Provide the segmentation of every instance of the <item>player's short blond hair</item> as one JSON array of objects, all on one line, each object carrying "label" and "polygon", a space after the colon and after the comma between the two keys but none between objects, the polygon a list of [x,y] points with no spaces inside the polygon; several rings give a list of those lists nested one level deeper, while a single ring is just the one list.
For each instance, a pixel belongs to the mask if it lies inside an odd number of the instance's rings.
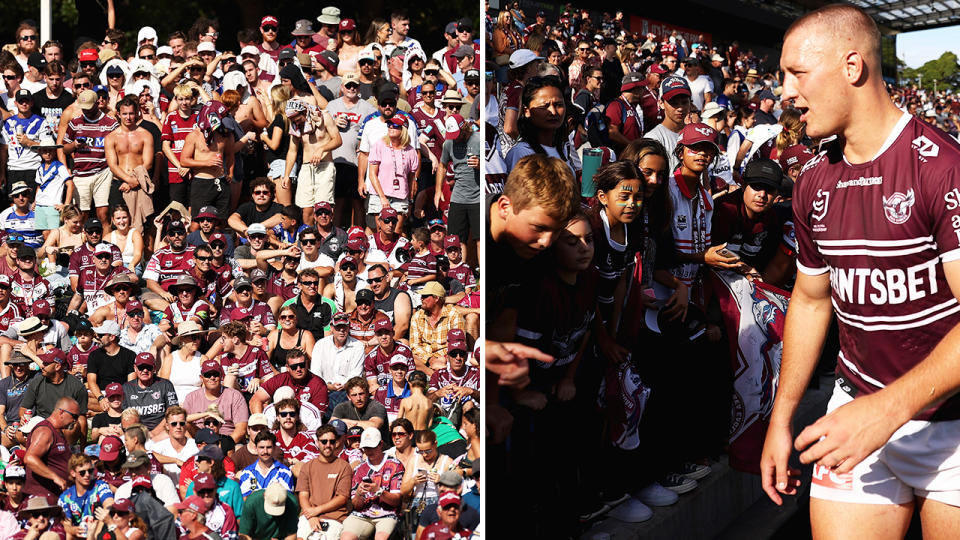
[{"label": "player's short blond hair", "polygon": [[808,29],[815,27],[822,30],[822,34],[832,40],[836,40],[841,48],[843,39],[851,44],[863,45],[858,50],[870,66],[879,69],[881,62],[881,34],[875,21],[863,9],[851,4],[830,4],[808,13],[794,21],[785,33],[784,40],[796,31]]}]

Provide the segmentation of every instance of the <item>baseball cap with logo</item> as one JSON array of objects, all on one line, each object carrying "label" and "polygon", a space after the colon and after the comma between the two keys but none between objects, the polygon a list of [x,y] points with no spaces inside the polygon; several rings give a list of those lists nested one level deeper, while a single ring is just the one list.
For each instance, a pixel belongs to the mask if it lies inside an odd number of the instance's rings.
[{"label": "baseball cap with logo", "polygon": [[637,72],[632,72],[625,75],[622,79],[621,88],[621,92],[627,92],[639,87],[646,85],[646,81],[643,75]]},{"label": "baseball cap with logo", "polygon": [[353,31],[356,27],[355,21],[352,19],[342,19],[339,24],[339,31]]},{"label": "baseball cap with logo", "polygon": [[394,326],[390,318],[383,318],[381,319],[377,319],[374,325],[374,329],[375,333],[386,331],[393,332]]},{"label": "baseball cap with logo", "polygon": [[97,102],[97,94],[91,90],[88,89],[81,92],[77,98],[76,101],[79,107],[84,110],[89,110],[96,106]]},{"label": "baseball cap with logo", "polygon": [[212,359],[204,361],[201,365],[200,374],[216,373],[223,377],[224,373],[223,367],[219,361]]},{"label": "baseball cap with logo", "polygon": [[266,235],[267,231],[265,226],[261,223],[255,223],[248,226],[246,233],[248,236],[256,234]]},{"label": "baseball cap with logo", "polygon": [[143,306],[140,300],[135,298],[131,298],[128,302],[126,306],[126,313],[142,312]]},{"label": "baseball cap with logo", "polygon": [[783,152],[779,157],[779,163],[785,172],[794,165],[800,165],[801,167],[814,157],[814,154],[804,145],[798,144],[787,148]]},{"label": "baseball cap with logo", "polygon": [[153,483],[149,476],[143,475],[137,475],[132,481],[131,488],[131,492],[138,488],[153,490]]},{"label": "baseball cap with logo", "polygon": [[461,249],[461,242],[458,236],[452,234],[445,237],[443,242],[444,250],[455,249]]},{"label": "baseball cap with logo", "polygon": [[265,15],[261,20],[260,24],[260,28],[261,28],[267,25],[271,25],[278,26],[278,20],[275,16],[269,15]]},{"label": "baseball cap with logo", "polygon": [[104,395],[109,399],[112,397],[121,396],[121,398],[124,394],[123,389],[121,384],[115,382],[110,384],[105,388]]},{"label": "baseball cap with logo", "polygon": [[438,503],[438,508],[446,508],[447,506],[454,505],[459,506],[461,503],[461,497],[456,492],[452,491],[447,491],[442,494],[439,498]]},{"label": "baseball cap with logo", "polygon": [[208,218],[217,219],[218,215],[216,207],[212,206],[206,206],[201,208],[197,216],[197,219]]},{"label": "baseball cap with logo", "polygon": [[382,220],[392,219],[393,218],[397,218],[398,214],[396,210],[389,206],[387,206],[382,208],[379,214],[379,218]]},{"label": "baseball cap with logo", "polygon": [[460,135],[461,129],[463,129],[466,123],[463,117],[459,114],[448,115],[445,121],[445,127],[446,133],[445,140],[456,140]]},{"label": "baseball cap with logo", "polygon": [[380,445],[382,438],[379,429],[372,427],[368,427],[363,429],[360,439],[360,448],[374,448]]},{"label": "baseball cap with logo", "polygon": [[200,473],[195,476],[194,481],[194,492],[196,493],[202,490],[211,489],[216,489],[216,483],[212,475],[205,473]]},{"label": "baseball cap with logo", "polygon": [[681,144],[685,146],[690,146],[707,141],[717,148],[717,152],[720,152],[717,143],[718,132],[713,128],[703,123],[686,124],[681,131],[677,140],[677,144]]},{"label": "baseball cap with logo", "polygon": [[96,49],[84,49],[79,52],[78,57],[79,62],[97,62],[99,59]]},{"label": "baseball cap with logo", "polygon": [[348,314],[343,312],[339,312],[333,315],[331,324],[333,327],[342,326],[349,326],[350,323]]},{"label": "baseball cap with logo", "polygon": [[53,312],[53,309],[49,301],[44,299],[40,299],[34,303],[33,308],[33,315],[38,316],[52,316]]},{"label": "baseball cap with logo", "polygon": [[207,504],[202,498],[197,495],[193,495],[186,498],[185,500],[174,505],[179,510],[189,510],[201,514],[205,514],[207,510]]},{"label": "baseball cap with logo", "polygon": [[150,463],[149,456],[143,450],[134,450],[128,454],[126,461],[120,467],[124,469],[134,469]]},{"label": "baseball cap with logo", "polygon": [[109,462],[118,458],[123,447],[123,443],[119,437],[110,435],[104,438],[100,445],[100,451],[99,456],[102,461]]},{"label": "baseball cap with logo", "polygon": [[156,368],[156,360],[155,356],[151,353],[147,352],[142,352],[136,356],[134,365],[138,367],[146,365],[152,368]]},{"label": "baseball cap with logo", "polygon": [[195,442],[199,444],[214,444],[218,443],[220,439],[218,435],[212,430],[208,428],[203,428],[198,430],[194,438]]},{"label": "baseball cap with logo", "polygon": [[333,213],[333,209],[332,205],[328,202],[324,201],[319,201],[314,206],[314,212],[317,214],[324,212]]},{"label": "baseball cap with logo", "polygon": [[664,101],[668,101],[675,96],[680,95],[691,96],[691,91],[688,82],[682,77],[672,75],[664,78],[661,82],[660,89],[661,97]]}]

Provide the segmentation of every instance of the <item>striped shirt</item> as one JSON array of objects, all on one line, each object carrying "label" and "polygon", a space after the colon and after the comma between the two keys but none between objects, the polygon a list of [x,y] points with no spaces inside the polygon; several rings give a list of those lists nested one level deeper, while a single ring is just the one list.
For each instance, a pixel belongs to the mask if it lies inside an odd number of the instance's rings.
[{"label": "striped shirt", "polygon": [[40,116],[33,115],[25,119],[16,115],[7,119],[3,124],[2,130],[0,130],[0,142],[7,146],[7,170],[33,170],[40,166],[41,160],[38,152],[33,148],[24,147],[16,140],[16,134],[18,127],[22,129],[24,135],[34,141],[39,141],[44,135],[53,135]]},{"label": "striped shirt", "polygon": [[76,177],[85,177],[97,175],[107,167],[105,156],[105,138],[109,133],[118,128],[119,124],[113,117],[101,114],[98,118],[91,121],[82,114],[69,122],[63,139],[66,144],[83,141],[85,145],[77,147],[73,154],[74,162],[74,172]]},{"label": "striped shirt", "polygon": [[241,471],[238,476],[241,487],[241,492],[245,498],[255,491],[265,489],[270,484],[274,482],[279,482],[286,487],[289,491],[293,491],[294,487],[293,478],[290,469],[278,461],[274,461],[269,471],[264,475],[260,474],[258,460]]},{"label": "striped shirt", "polygon": [[[197,126],[197,114],[192,114],[189,118],[185,119],[177,112],[173,114],[170,114],[165,123],[161,135],[161,140],[170,142],[173,153],[179,161],[186,136]],[[177,167],[172,162],[168,160],[168,176],[170,184],[183,183],[183,178],[179,175]]]}]

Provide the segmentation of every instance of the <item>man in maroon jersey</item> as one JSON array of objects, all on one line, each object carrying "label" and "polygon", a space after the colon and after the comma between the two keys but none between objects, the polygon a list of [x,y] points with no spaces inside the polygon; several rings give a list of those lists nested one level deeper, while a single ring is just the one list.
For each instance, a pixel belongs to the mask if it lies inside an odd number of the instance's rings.
[{"label": "man in maroon jersey", "polygon": [[168,178],[171,200],[177,201],[186,206],[188,202],[188,185],[187,181],[189,169],[180,165],[180,157],[186,137],[197,126],[197,114],[194,110],[199,96],[198,92],[195,88],[182,83],[173,90],[177,105],[175,113],[169,114],[164,124],[161,136],[161,141],[162,150],[168,161]]},{"label": "man in maroon jersey", "polygon": [[376,224],[377,230],[372,234],[368,235],[368,243],[372,247],[371,251],[379,251],[387,261],[392,269],[398,268],[403,264],[399,259],[397,255],[398,251],[408,244],[408,240],[396,231],[396,227],[398,220],[398,215],[396,210],[389,206],[382,208],[376,219]]},{"label": "man in maroon jersey", "polygon": [[292,349],[287,352],[286,360],[286,371],[265,381],[250,399],[250,408],[253,413],[263,412],[264,406],[269,402],[276,391],[282,387],[287,386],[294,389],[296,395],[300,402],[313,404],[322,412],[326,412],[328,405],[328,390],[327,385],[322,378],[309,371],[309,364],[304,351],[300,349]]},{"label": "man in maroon jersey", "polygon": [[28,475],[22,492],[32,495],[57,495],[68,487],[69,473],[68,461],[71,455],[70,445],[64,434],[72,428],[83,415],[82,410],[75,400],[69,397],[64,397],[57,401],[52,414],[46,419],[40,422],[29,435],[24,460]]},{"label": "man in maroon jersey", "polygon": [[186,242],[186,228],[183,222],[175,221],[168,224],[166,233],[168,245],[155,252],[148,263],[143,274],[148,290],[142,297],[142,301],[150,308],[156,310],[163,310],[176,299],[168,290],[176,281],[179,276],[188,275],[192,272],[194,261],[192,254],[194,250],[193,246],[188,246]]},{"label": "man in maroon jersey", "polygon": [[85,219],[92,208],[96,207],[96,216],[104,223],[107,219],[107,209],[112,176],[105,157],[105,139],[108,134],[118,128],[119,124],[115,118],[101,112],[98,107],[97,94],[91,90],[84,90],[77,98],[77,103],[81,110],[81,114],[69,121],[63,139],[64,144],[63,149],[66,154],[72,154],[74,163],[73,177],[80,208]]},{"label": "man in maroon jersey", "polygon": [[415,369],[412,352],[409,347],[396,341],[394,331],[394,326],[390,319],[376,321],[375,331],[378,342],[378,346],[366,354],[364,361],[364,374],[370,386],[371,395],[377,392],[378,387],[389,384],[391,378],[390,365],[397,359],[403,359],[407,365],[407,370],[411,372]]},{"label": "man in maroon jersey", "polygon": [[464,405],[464,410],[468,410],[477,404],[480,396],[479,388],[480,384],[479,368],[467,365],[468,351],[465,332],[461,329],[454,328],[448,331],[447,342],[447,366],[434,372],[431,376],[429,387],[429,398],[441,403],[455,401],[462,398]]},{"label": "man in maroon jersey", "polygon": [[[785,75],[783,100],[794,100],[810,138],[838,137],[821,144],[821,153],[806,164],[794,193],[793,209],[798,251],[798,275],[786,320],[782,368],[761,462],[763,489],[779,505],[783,494],[796,494],[800,472],[787,466],[792,447],[801,451],[800,462],[814,464],[810,508],[813,537],[852,538],[904,537],[917,504],[926,536],[950,537],[960,516],[960,434],[960,371],[956,352],[960,343],[960,181],[960,146],[946,134],[902,112],[891,103],[880,73],[880,35],[874,21],[858,7],[835,3],[804,15],[787,30],[780,64]],[[834,310],[840,324],[840,348],[835,389],[825,416],[793,438],[790,422],[817,363]]]},{"label": "man in maroon jersey", "polygon": [[95,267],[96,260],[94,253],[97,246],[102,243],[109,245],[113,254],[112,266],[122,265],[122,254],[118,247],[111,243],[103,241],[103,234],[104,230],[102,222],[97,218],[87,219],[84,225],[84,242],[70,254],[68,273],[72,289],[77,290],[80,273],[86,269]]},{"label": "man in maroon jersey", "polygon": [[13,324],[15,324],[23,319],[22,313],[15,303],[10,301],[11,283],[10,275],[0,274],[0,332],[4,332]]}]

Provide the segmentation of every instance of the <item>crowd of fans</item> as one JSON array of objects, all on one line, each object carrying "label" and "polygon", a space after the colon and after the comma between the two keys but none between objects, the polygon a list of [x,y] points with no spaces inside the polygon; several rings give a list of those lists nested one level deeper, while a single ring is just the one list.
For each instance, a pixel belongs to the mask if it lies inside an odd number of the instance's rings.
[{"label": "crowd of fans", "polygon": [[[731,340],[709,283],[712,273],[724,272],[789,291],[796,270],[790,201],[792,185],[817,146],[805,136],[801,112],[783,99],[776,68],[736,42],[724,46],[677,32],[643,35],[628,28],[623,13],[597,13],[568,4],[556,19],[543,12],[525,14],[515,2],[486,14],[486,186],[488,225],[486,282],[488,407],[488,462],[509,477],[523,472],[542,496],[533,501],[497,496],[490,511],[532,505],[532,517],[522,526],[533,536],[570,537],[604,516],[635,523],[652,518],[654,507],[671,505],[708,475],[729,444],[732,401]],[[534,358],[527,371],[519,358]]]},{"label": "crowd of fans", "polygon": [[428,54],[403,10],[372,20],[366,31],[335,7],[324,7],[316,20],[287,21],[266,13],[257,28],[238,31],[239,52],[226,50],[216,19],[200,18],[189,30],[162,37],[150,26],[140,28],[136,43],[126,43],[122,30],[110,28],[102,39],[79,38],[72,49],[54,40],[40,44],[37,24],[24,20],[0,55],[2,110],[0,248],[0,539],[246,539],[470,538],[479,526],[480,424],[478,360],[479,300],[477,253],[480,202],[479,45],[471,18],[448,23],[442,36],[419,36],[423,44],[446,44]]}]

